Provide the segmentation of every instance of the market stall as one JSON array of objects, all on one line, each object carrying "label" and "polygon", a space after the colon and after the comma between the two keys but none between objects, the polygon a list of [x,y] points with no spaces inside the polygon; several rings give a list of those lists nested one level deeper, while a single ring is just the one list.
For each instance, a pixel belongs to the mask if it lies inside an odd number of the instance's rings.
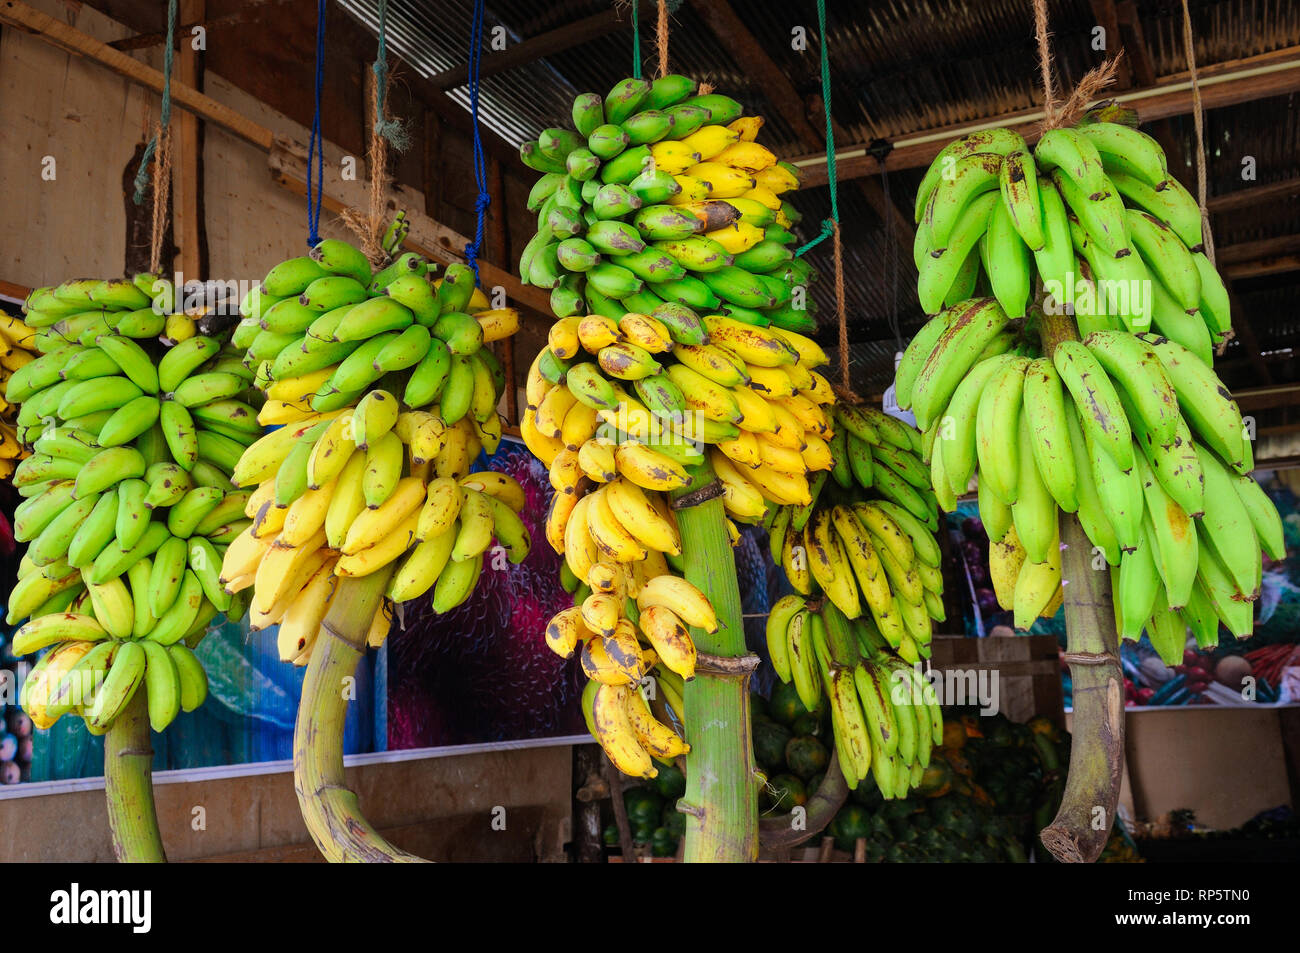
[{"label": "market stall", "polygon": [[[480,0],[105,0],[79,6],[7,0],[0,6],[0,182],[14,199],[0,245],[0,506],[0,818],[6,859],[159,861],[1077,862],[1249,857],[1251,839],[1292,842],[1300,755],[1295,383],[1295,91],[1300,85],[1295,17],[1235,0],[1178,4],[1003,2],[967,7],[636,1],[541,10]],[[46,834],[75,815],[89,819],[65,843]]]}]

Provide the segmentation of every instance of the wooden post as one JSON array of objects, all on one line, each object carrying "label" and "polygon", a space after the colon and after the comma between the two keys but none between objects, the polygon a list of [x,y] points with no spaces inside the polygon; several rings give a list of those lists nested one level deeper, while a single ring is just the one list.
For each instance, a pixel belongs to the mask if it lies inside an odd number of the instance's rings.
[{"label": "wooden post", "polygon": [[424,199],[425,213],[430,219],[438,220],[441,190],[441,179],[440,172],[442,149],[442,128],[440,118],[431,110],[426,108],[423,112],[423,145],[421,186]]},{"label": "wooden post", "polygon": [[366,638],[375,610],[379,607],[391,572],[382,570],[367,576],[340,579],[339,591],[323,623],[308,666],[298,710],[294,736],[294,782],[302,814],[314,842],[329,862],[422,862],[419,858],[389,844],[362,815],[355,792],[347,787],[343,761],[343,733],[349,694],[346,690],[366,649]]},{"label": "wooden post", "polygon": [[[1123,770],[1125,701],[1109,566],[1094,566],[1093,547],[1076,515],[1060,514],[1063,598],[1066,616],[1067,654],[1072,680],[1073,720],[1071,755],[1061,806],[1055,819],[1039,834],[1045,847],[1061,862],[1095,862],[1106,844],[1116,816]],[[1041,333],[1044,354],[1050,358],[1058,342],[1079,338],[1073,319],[1068,316],[1042,316]]]},{"label": "wooden post", "polygon": [[109,728],[105,737],[105,791],[109,822],[115,855],[122,863],[158,863],[166,861],[159,830],[152,790],[152,751],[146,689],[143,683]]},{"label": "wooden post", "polygon": [[[509,272],[508,225],[502,164],[494,157],[488,156],[487,161],[487,178],[490,200],[485,227],[485,242],[488,261]],[[494,350],[501,362],[506,382],[504,397],[504,406],[507,423],[513,425],[519,422],[515,377],[513,336],[496,343]]]},{"label": "wooden post", "polygon": [[686,756],[687,789],[677,808],[687,815],[684,857],[685,862],[754,862],[758,852],[757,777],[751,739],[749,679],[759,660],[746,649],[738,583],[719,486],[707,460],[694,468],[691,486],[672,494],[684,545],[685,577],[708,597],[719,620],[719,630],[711,635],[696,627],[690,630],[699,654],[695,677],[685,684],[685,722],[690,728],[691,750]]}]

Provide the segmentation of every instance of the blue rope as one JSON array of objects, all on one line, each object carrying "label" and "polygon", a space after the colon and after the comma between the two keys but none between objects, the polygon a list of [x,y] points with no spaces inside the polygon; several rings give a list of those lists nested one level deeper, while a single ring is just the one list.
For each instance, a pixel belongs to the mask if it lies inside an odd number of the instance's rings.
[{"label": "blue rope", "polygon": [[796,257],[801,257],[810,249],[823,241],[832,234],[839,221],[837,198],[837,172],[832,117],[830,72],[827,45],[825,0],[817,0],[817,7],[820,41],[820,58],[822,94],[826,125],[827,170],[831,209],[831,216],[822,222],[821,233],[795,251]]},{"label": "blue rope", "polygon": [[[160,129],[167,130],[170,122],[171,106],[171,92],[170,85],[174,52],[174,39],[177,11],[177,0],[169,0],[168,10],[165,48],[164,52],[163,87],[161,94]],[[133,200],[135,205],[141,205],[148,185],[148,166],[157,149],[159,134],[155,133],[148,142],[142,155],[137,173],[134,179],[134,191]]]},{"label": "blue rope", "polygon": [[465,246],[467,261],[474,273],[476,284],[479,279],[478,258],[484,237],[486,213],[491,201],[488,189],[485,155],[480,136],[479,115],[480,63],[485,0],[475,0],[468,72],[471,113],[473,122],[473,152],[475,177],[478,193],[475,203],[476,229],[474,240]]},{"label": "blue rope", "polygon": [[409,145],[409,137],[403,124],[399,119],[391,119],[386,116],[385,106],[389,68],[387,63],[386,42],[386,30],[388,7],[388,0],[378,0],[378,43],[377,58],[372,68],[377,84],[376,89],[377,101],[376,116],[373,129],[398,151],[403,152]]},{"label": "blue rope", "polygon": [[[324,46],[327,0],[318,0],[318,13],[314,91],[314,113],[307,165],[308,234],[308,245],[314,247],[321,241],[318,232],[323,189],[324,165],[322,120],[321,106],[323,83]],[[313,177],[313,159],[317,163]]]}]

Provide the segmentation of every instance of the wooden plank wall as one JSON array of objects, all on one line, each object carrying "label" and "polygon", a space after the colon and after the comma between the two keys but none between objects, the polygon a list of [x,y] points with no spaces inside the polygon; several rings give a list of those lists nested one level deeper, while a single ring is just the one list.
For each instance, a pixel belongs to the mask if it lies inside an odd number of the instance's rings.
[{"label": "wooden plank wall", "polygon": [[[7,199],[0,236],[0,279],[29,287],[73,276],[120,274],[124,255],[124,215],[121,192],[122,173],[141,139],[146,103],[151,121],[158,117],[158,99],[98,66],[59,51],[31,37],[6,29],[0,37],[0,184]],[[265,153],[208,124],[204,138],[204,201],[210,278],[259,279],[274,262],[306,249],[306,202],[270,181]],[[468,138],[443,126],[437,155],[429,169],[439,193],[434,203],[444,224],[464,234],[473,235],[473,179]],[[278,133],[306,143],[310,130],[209,69],[204,92]],[[69,7],[55,0],[34,0],[33,5],[52,16],[65,17],[79,30],[106,41],[130,35],[129,29],[86,6]],[[508,219],[510,246],[518,247],[532,227],[523,205],[530,183],[507,176],[505,208],[492,210]],[[415,189],[417,208],[425,207],[418,177],[422,173],[423,115],[407,117],[416,141],[399,163],[399,178]],[[348,237],[334,215],[324,214],[321,235]],[[41,158],[51,154],[57,162],[57,180],[41,180]],[[327,141],[326,161],[338,164],[345,152]],[[160,49],[133,54],[161,68]],[[357,157],[356,174],[363,181],[367,173],[363,155]]]},{"label": "wooden plank wall", "polygon": [[[0,235],[0,279],[31,287],[71,276],[121,274],[125,251],[125,232],[121,190],[121,174],[140,138],[144,93],[95,65],[73,58],[39,41],[6,28],[0,39],[0,192],[5,198]],[[105,41],[125,35],[126,31],[84,7],[75,19],[80,28]],[[37,0],[37,6],[50,15],[61,16],[66,6],[49,0]],[[44,156],[54,158],[56,179],[46,182],[40,175]]]}]

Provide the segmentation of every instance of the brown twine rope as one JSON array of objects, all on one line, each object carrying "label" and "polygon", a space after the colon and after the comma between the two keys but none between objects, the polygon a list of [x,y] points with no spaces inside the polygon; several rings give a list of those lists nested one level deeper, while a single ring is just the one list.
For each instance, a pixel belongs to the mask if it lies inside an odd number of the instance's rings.
[{"label": "brown twine rope", "polygon": [[[373,265],[377,266],[383,263],[387,257],[382,245],[386,204],[386,192],[389,179],[387,170],[388,156],[388,142],[379,131],[379,122],[372,120],[367,155],[370,189],[367,209],[362,210],[353,206],[342,211],[341,220],[360,239],[362,251]],[[388,115],[379,115],[381,108],[381,85],[372,72],[370,83],[372,90],[370,109],[376,120],[388,119]],[[383,85],[385,89],[389,85],[386,73]]]},{"label": "brown twine rope", "polygon": [[160,273],[163,238],[163,234],[166,226],[166,213],[168,208],[171,177],[172,143],[171,128],[163,129],[159,125],[156,130],[158,142],[152,173],[153,202],[151,228],[150,272],[155,275]]},{"label": "brown twine rope", "polygon": [[701,81],[698,86],[697,93],[699,95],[708,95],[714,92],[715,87],[709,82]]},{"label": "brown twine rope", "polygon": [[1034,0],[1035,31],[1038,49],[1039,63],[1044,96],[1043,106],[1045,114],[1044,128],[1055,128],[1056,103],[1052,71],[1053,63],[1049,41],[1050,34],[1048,29],[1046,0]]},{"label": "brown twine rope", "polygon": [[1207,169],[1204,139],[1204,117],[1197,70],[1191,19],[1187,0],[1182,0],[1183,26],[1183,38],[1186,60],[1189,69],[1193,102],[1193,114],[1197,148],[1197,196],[1202,218],[1204,251],[1211,264],[1215,264],[1215,253],[1210,228],[1210,218],[1207,206]]},{"label": "brown twine rope", "polygon": [[656,37],[658,57],[658,77],[668,76],[669,18],[668,14],[667,0],[658,0],[657,9],[657,16]]},{"label": "brown twine rope", "polygon": [[838,391],[843,398],[854,404],[860,401],[851,386],[846,298],[843,269],[841,232],[839,223],[832,221],[832,246],[838,328],[838,340],[841,381]]},{"label": "brown twine rope", "polygon": [[1101,90],[1110,85],[1114,80],[1122,52],[1107,60],[1084,75],[1063,104],[1058,98],[1053,78],[1054,62],[1050,45],[1050,32],[1048,28],[1046,0],[1033,0],[1035,28],[1043,93],[1044,118],[1039,131],[1076,125]]},{"label": "brown twine rope", "polygon": [[[1211,265],[1215,265],[1216,257],[1207,202],[1207,181],[1208,175],[1204,134],[1204,113],[1198,78],[1190,13],[1187,0],[1182,0],[1183,26],[1183,39],[1193,98],[1193,114],[1197,151],[1196,160],[1197,182],[1197,199],[1201,214],[1202,232],[1202,248]],[[1235,332],[1230,326],[1215,347],[1215,355],[1221,357],[1226,351],[1227,345],[1235,336]]]}]

